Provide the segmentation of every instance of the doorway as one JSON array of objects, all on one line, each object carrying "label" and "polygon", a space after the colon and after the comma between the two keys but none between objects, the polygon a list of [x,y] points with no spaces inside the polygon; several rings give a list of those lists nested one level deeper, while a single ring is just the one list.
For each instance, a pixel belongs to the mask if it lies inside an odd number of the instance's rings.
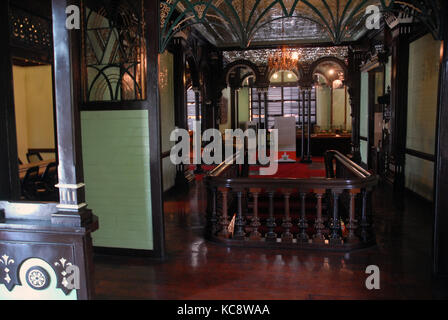
[{"label": "doorway", "polygon": [[31,201],[58,201],[58,192],[55,186],[57,182],[57,162],[55,120],[53,88],[53,73],[51,64],[15,57],[13,63],[14,104],[16,127],[19,176],[21,183],[21,199]]}]

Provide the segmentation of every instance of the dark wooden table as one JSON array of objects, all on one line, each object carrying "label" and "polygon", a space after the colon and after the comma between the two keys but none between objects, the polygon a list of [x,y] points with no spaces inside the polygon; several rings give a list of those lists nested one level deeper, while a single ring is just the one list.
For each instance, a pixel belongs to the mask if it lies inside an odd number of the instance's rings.
[{"label": "dark wooden table", "polygon": [[[311,156],[323,156],[327,150],[336,150],[340,152],[345,155],[351,152],[351,134],[342,134],[338,135],[334,134],[311,134]],[[297,150],[297,156],[300,157],[301,153],[301,136],[299,133],[296,140]],[[305,151],[307,146],[306,147],[306,140],[305,142]],[[307,137],[305,134],[305,141]]]}]

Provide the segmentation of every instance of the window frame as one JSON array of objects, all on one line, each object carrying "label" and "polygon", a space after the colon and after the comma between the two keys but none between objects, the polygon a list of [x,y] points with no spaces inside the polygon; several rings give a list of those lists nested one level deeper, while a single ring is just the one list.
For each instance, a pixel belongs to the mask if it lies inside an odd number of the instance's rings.
[{"label": "window frame", "polygon": [[[302,89],[295,83],[281,83],[269,86],[267,94],[268,100],[267,98],[266,103],[262,97],[262,109],[267,108],[265,112],[261,115],[261,119],[263,119],[263,123],[267,123],[268,129],[272,129],[273,125],[269,125],[275,120],[271,119],[279,116],[284,117],[285,115],[285,102],[297,102],[296,127],[301,129],[301,118],[302,114],[300,111],[300,105],[303,101]],[[259,117],[254,117],[254,115],[258,115],[258,93],[256,87],[250,87],[250,117],[251,121],[259,121]],[[317,124],[317,94],[316,87],[313,86],[311,96],[311,124],[313,125]],[[297,88],[298,92],[297,99],[285,99],[285,88]],[[281,88],[281,100],[270,100],[269,97],[270,96],[269,91],[275,88],[276,89]],[[270,113],[269,105],[273,103],[277,103],[281,102],[281,114],[274,114]],[[295,114],[291,112],[287,115]],[[305,115],[308,116],[306,109]],[[265,118],[266,115],[267,121]]]}]

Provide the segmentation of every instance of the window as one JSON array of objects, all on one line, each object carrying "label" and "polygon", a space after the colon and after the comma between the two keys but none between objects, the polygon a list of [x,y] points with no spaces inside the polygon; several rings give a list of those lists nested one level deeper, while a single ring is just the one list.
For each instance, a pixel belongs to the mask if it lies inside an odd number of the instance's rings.
[{"label": "window", "polygon": [[251,121],[256,121],[257,123],[261,117],[262,124],[264,121],[265,112],[264,99],[264,95],[262,92],[261,96],[261,100],[259,100],[259,94],[256,88],[253,88],[249,91],[251,92],[250,97],[250,117]]},{"label": "window", "polygon": [[142,100],[146,99],[146,76],[145,65],[146,57],[142,1],[118,0],[111,5],[110,1],[102,0],[86,0],[84,10],[83,47],[83,66],[84,98],[85,102]]},{"label": "window", "polygon": [[[302,106],[303,100],[302,92],[299,87],[283,86],[279,86],[277,87],[269,87],[267,95],[267,111],[268,129],[272,129],[274,125],[275,117],[283,116],[286,117],[295,117],[298,128],[301,127],[301,120],[302,114],[298,105]],[[258,93],[256,88],[251,88],[251,108],[250,113],[252,121],[258,121],[260,110]],[[314,87],[311,92],[311,123],[316,124],[316,91]],[[264,94],[261,94],[261,118],[263,123],[264,115]],[[305,109],[305,116],[308,117],[308,111]]]},{"label": "window", "polygon": [[[191,88],[187,90],[187,114],[188,130],[192,131],[193,129],[193,124],[196,119],[196,111],[195,94],[194,90]],[[199,103],[199,118],[202,119],[201,112],[201,103]]]}]

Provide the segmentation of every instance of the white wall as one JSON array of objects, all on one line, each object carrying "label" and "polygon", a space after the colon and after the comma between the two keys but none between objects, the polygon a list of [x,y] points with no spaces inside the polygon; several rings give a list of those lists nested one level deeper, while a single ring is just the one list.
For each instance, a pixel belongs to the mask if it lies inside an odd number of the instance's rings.
[{"label": "white wall", "polygon": [[[52,72],[51,66],[39,66],[27,67],[13,66],[14,89],[18,150],[19,158],[26,163],[26,154],[29,149],[51,149],[55,148],[54,139],[55,135],[53,109]],[[54,155],[49,155],[49,157],[54,157]]]},{"label": "white wall", "polygon": [[[438,86],[440,59],[440,41],[435,41],[432,36],[429,34],[410,44],[409,55],[408,109],[407,120],[407,139],[406,148],[434,155],[435,153],[436,122],[437,112]],[[429,200],[433,200],[433,188],[434,166],[432,162],[407,155],[405,175],[406,187]]]}]

